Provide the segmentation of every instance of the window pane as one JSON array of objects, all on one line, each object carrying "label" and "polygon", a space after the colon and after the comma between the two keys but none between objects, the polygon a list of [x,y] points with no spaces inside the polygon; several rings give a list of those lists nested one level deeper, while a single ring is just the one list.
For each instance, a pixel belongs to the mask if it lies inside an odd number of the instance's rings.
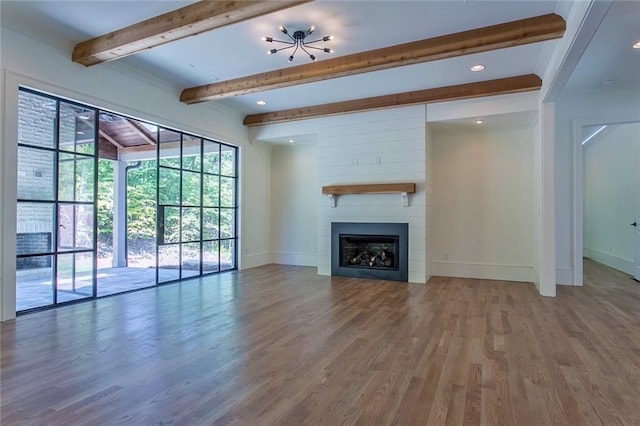
[{"label": "window pane", "polygon": [[203,175],[203,206],[207,206],[211,207],[219,205],[219,177],[210,175]]},{"label": "window pane", "polygon": [[219,271],[219,241],[212,241],[210,242],[203,242],[203,274]]},{"label": "window pane", "polygon": [[221,152],[221,174],[227,176],[235,176],[235,152],[236,152],[235,148],[229,147],[222,145]]},{"label": "window pane", "polygon": [[182,208],[182,242],[200,241],[200,208]]},{"label": "window pane", "polygon": [[93,253],[70,253],[68,254],[62,254],[58,256],[57,285],[57,302],[59,303],[84,298],[91,297],[93,293],[92,285],[93,263]]},{"label": "window pane", "polygon": [[19,311],[46,306],[53,304],[53,256],[32,256],[34,257],[17,258],[16,285],[16,310]]},{"label": "window pane", "polygon": [[219,209],[209,209],[205,208],[203,211],[203,230],[202,240],[208,240],[217,239],[219,238],[218,225]]},{"label": "window pane", "polygon": [[189,243],[187,244],[182,244],[182,265],[181,278],[186,278],[200,275],[200,243]]},{"label": "window pane", "polygon": [[182,171],[182,205],[193,206],[200,206],[200,188],[201,184],[200,179],[201,174],[197,172]]},{"label": "window pane", "polygon": [[180,205],[180,182],[181,172],[178,170],[169,169],[161,167],[159,169],[159,200],[160,204],[173,205]]},{"label": "window pane", "polygon": [[29,203],[19,202],[17,205],[17,231],[16,254],[20,255],[25,254],[33,254],[48,253],[53,251],[54,204],[42,203]]},{"label": "window pane", "polygon": [[161,209],[160,214],[160,223],[159,225],[161,232],[159,244],[176,243],[180,241],[180,207],[174,207],[160,206]]},{"label": "window pane", "polygon": [[60,153],[59,157],[58,188],[59,200],[64,201],[81,201],[92,202],[94,190],[94,157],[77,156],[74,154]]},{"label": "window pane", "polygon": [[201,145],[201,139],[188,135],[183,135],[182,150],[183,150],[182,167],[183,169],[195,171],[201,171],[201,155],[200,151]]},{"label": "window pane", "polygon": [[64,204],[58,206],[58,250],[64,251],[75,250],[93,249],[93,205],[80,205]]},{"label": "window pane", "polygon": [[[127,220],[128,230],[127,241],[128,267],[146,267],[156,266],[156,224],[157,220],[156,213],[156,160],[140,161],[140,167],[128,171],[127,204]],[[152,280],[155,284],[155,271]],[[131,162],[127,165],[137,164]]]},{"label": "window pane", "polygon": [[235,185],[236,179],[232,178],[228,178],[222,177],[220,180],[220,194],[221,192],[220,203],[221,207],[235,207]]},{"label": "window pane", "polygon": [[220,168],[220,161],[219,154],[220,146],[219,144],[205,139],[203,148],[204,150],[203,167],[203,171],[207,173],[219,174]]},{"label": "window pane", "polygon": [[18,143],[53,148],[54,143],[56,108],[56,101],[52,99],[23,91],[19,91],[18,98]]},{"label": "window pane", "polygon": [[235,209],[220,209],[221,213],[220,226],[220,238],[235,238]]},{"label": "window pane", "polygon": [[235,240],[222,240],[220,243],[220,270],[226,270],[235,268]]},{"label": "window pane", "polygon": [[94,155],[95,151],[94,141],[95,129],[95,112],[90,109],[62,102],[60,103],[59,128],[59,149],[67,151],[77,152]]},{"label": "window pane", "polygon": [[180,157],[180,148],[181,134],[161,127],[159,132],[160,144],[160,165],[175,168],[180,168],[181,164]]},{"label": "window pane", "polygon": [[158,249],[158,282],[165,282],[179,279],[179,263],[180,259],[179,250],[179,244],[171,244],[173,245],[160,246]]},{"label": "window pane", "polygon": [[19,147],[18,152],[17,177],[17,195],[18,199],[38,200],[54,200],[54,186],[55,154],[52,152],[31,148]]}]

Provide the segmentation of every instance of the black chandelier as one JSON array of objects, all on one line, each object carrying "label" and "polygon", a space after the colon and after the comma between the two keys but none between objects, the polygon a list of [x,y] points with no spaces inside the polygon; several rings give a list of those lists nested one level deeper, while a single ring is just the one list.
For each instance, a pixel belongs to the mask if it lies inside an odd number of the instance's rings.
[{"label": "black chandelier", "polygon": [[332,35],[325,36],[316,40],[310,41],[306,41],[306,38],[314,31],[314,27],[312,26],[306,31],[299,30],[294,32],[292,36],[284,26],[280,26],[279,30],[283,33],[288,36],[290,40],[280,40],[270,37],[263,37],[262,40],[271,43],[276,42],[286,44],[287,46],[278,49],[274,48],[266,52],[269,54],[273,54],[279,51],[294,48],[294,50],[288,58],[289,63],[293,61],[295,53],[299,49],[307,53],[312,61],[318,59],[306,49],[313,49],[322,51],[326,53],[332,53],[333,49],[312,46],[313,43],[329,41],[333,39]]}]

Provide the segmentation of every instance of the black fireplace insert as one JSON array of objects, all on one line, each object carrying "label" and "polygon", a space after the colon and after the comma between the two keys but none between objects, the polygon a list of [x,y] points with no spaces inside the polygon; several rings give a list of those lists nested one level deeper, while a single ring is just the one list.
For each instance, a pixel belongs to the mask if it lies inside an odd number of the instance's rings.
[{"label": "black fireplace insert", "polygon": [[331,251],[332,265],[332,275],[400,281],[408,282],[408,223],[359,223],[333,222]]}]

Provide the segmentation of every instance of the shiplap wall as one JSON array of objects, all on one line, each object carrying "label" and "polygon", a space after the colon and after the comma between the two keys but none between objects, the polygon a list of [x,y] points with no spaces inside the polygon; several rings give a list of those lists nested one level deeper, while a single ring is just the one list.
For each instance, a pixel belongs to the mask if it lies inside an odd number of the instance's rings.
[{"label": "shiplap wall", "polygon": [[331,222],[388,222],[409,224],[409,282],[425,283],[427,274],[426,217],[426,112],[424,106],[414,106],[323,118],[319,121],[318,160],[318,186],[336,184],[398,182],[416,182],[416,194],[409,194],[409,207],[403,207],[400,194],[363,194],[338,196],[336,208],[332,208],[327,197],[319,194],[318,225],[318,274],[331,275],[330,242]]}]

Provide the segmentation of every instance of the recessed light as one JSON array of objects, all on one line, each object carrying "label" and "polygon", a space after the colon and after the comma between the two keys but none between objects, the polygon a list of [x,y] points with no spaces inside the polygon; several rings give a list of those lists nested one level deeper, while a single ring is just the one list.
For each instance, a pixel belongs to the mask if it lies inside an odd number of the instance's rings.
[{"label": "recessed light", "polygon": [[267,104],[267,102],[263,100],[259,100],[255,103],[258,105],[263,106]]},{"label": "recessed light", "polygon": [[632,47],[635,49],[640,49],[640,40],[636,42],[635,42]]},{"label": "recessed light", "polygon": [[481,71],[485,69],[485,66],[482,64],[475,64],[469,69],[473,72],[477,72]]},{"label": "recessed light", "polygon": [[290,138],[289,143],[294,143],[294,141],[295,140],[291,139]]},{"label": "recessed light", "polygon": [[482,120],[476,120],[475,123],[478,124],[482,124],[485,122]]}]

